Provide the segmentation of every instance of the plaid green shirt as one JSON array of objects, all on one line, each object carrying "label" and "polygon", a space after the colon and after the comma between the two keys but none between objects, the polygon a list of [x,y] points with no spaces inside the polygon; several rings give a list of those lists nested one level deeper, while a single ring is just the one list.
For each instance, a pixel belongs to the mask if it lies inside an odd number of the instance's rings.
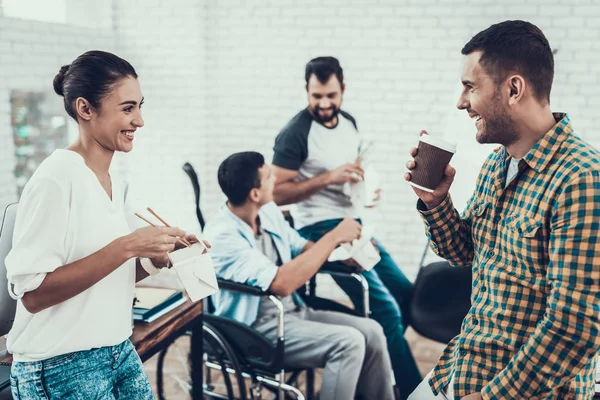
[{"label": "plaid green shirt", "polygon": [[597,234],[600,224],[600,152],[575,136],[567,114],[555,114],[556,124],[519,163],[519,171],[515,179],[505,188],[506,175],[510,157],[503,146],[488,157],[478,178],[475,191],[461,216],[455,209],[449,196],[435,209],[427,211],[422,202],[418,204],[432,249],[454,265],[472,265],[473,279],[471,302],[472,306],[462,324],[461,333],[449,343],[433,372],[429,383],[435,395],[445,388],[454,373],[456,397],[460,398],[474,392],[482,392],[483,399],[592,399],[594,392],[596,354],[600,346],[600,244]]}]

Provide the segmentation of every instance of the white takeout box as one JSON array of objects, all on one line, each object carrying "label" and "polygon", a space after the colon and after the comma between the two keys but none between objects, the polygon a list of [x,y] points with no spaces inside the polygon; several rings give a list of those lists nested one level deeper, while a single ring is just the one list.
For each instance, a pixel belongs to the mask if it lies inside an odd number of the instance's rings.
[{"label": "white takeout box", "polygon": [[219,289],[215,272],[212,260],[208,250],[202,243],[195,243],[190,247],[186,247],[169,253],[169,257],[173,266],[190,299],[195,302],[216,293]]},{"label": "white takeout box", "polygon": [[368,271],[372,269],[381,259],[379,253],[371,242],[373,232],[372,228],[364,227],[362,231],[360,239],[356,239],[351,243],[343,243],[331,253],[328,259],[331,262],[344,260],[352,258],[365,270]]},{"label": "white takeout box", "polygon": [[374,168],[369,166],[365,169],[364,178],[362,181],[355,183],[351,185],[351,194],[350,194],[353,204],[357,206],[372,207],[378,205],[378,201],[375,201],[376,191],[381,187],[381,181],[378,174]]}]

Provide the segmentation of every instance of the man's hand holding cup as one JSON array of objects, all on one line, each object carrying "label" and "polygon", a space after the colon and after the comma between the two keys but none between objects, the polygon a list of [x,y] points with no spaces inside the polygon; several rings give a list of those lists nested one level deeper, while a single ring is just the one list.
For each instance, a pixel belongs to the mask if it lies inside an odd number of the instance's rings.
[{"label": "man's hand holding cup", "polygon": [[442,140],[429,136],[427,132],[423,130],[420,133],[419,146],[411,148],[410,154],[414,159],[407,162],[406,166],[409,171],[404,175],[405,179],[413,188],[418,197],[424,202],[428,209],[432,209],[438,206],[443,202],[447,195],[456,173],[455,169],[448,164],[456,149],[455,145]]}]

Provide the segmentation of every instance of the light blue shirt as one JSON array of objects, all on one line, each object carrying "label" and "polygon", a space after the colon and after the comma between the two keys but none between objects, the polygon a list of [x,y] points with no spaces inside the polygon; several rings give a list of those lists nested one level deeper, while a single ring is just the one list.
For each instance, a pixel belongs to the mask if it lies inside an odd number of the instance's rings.
[{"label": "light blue shirt", "polygon": [[[220,278],[259,287],[263,290],[268,290],[277,272],[278,266],[261,252],[257,245],[252,228],[244,221],[231,212],[225,204],[205,228],[205,236],[211,245],[211,254],[216,274]],[[283,265],[301,253],[308,241],[300,236],[288,223],[275,203],[271,202],[263,206],[259,212],[261,227],[271,235]],[[234,319],[250,326],[256,319],[262,298],[257,296],[232,292],[225,290],[221,290],[212,297],[216,308],[215,314]]]}]

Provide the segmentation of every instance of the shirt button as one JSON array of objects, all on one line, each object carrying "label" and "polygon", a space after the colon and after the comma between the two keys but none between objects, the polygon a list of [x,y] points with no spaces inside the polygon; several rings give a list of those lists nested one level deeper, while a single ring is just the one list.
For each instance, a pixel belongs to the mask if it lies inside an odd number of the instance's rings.
[{"label": "shirt button", "polygon": [[486,292],[487,290],[487,289],[484,285],[481,289],[482,292]]},{"label": "shirt button", "polygon": [[478,321],[476,318],[473,318],[473,323],[474,325],[478,325],[479,322]]},{"label": "shirt button", "polygon": [[467,355],[467,351],[465,350],[461,350],[460,353],[462,357],[463,355],[463,357]]},{"label": "shirt button", "polygon": [[493,257],[495,255],[494,251],[489,251],[488,254],[489,257]]},{"label": "shirt button", "polygon": [[493,220],[495,224],[496,223],[499,223],[501,219],[499,216],[495,216]]}]

